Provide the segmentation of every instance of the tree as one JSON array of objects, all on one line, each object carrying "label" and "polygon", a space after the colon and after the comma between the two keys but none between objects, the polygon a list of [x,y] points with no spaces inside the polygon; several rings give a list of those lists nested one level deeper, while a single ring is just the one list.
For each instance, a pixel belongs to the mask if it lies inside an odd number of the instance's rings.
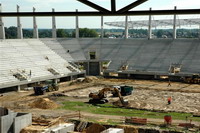
[{"label": "tree", "polygon": [[38,31],[40,39],[41,38],[51,38],[52,36],[52,30],[50,29],[39,29]]},{"label": "tree", "polygon": [[162,38],[162,34],[163,36],[164,34],[163,30],[158,30],[156,35],[158,38]]},{"label": "tree", "polygon": [[[85,37],[89,37],[93,38],[94,37],[98,37],[98,34],[95,30],[86,28],[80,28],[79,31],[79,37],[83,37],[83,38]],[[76,37],[75,36],[75,30],[72,34],[72,36]]]},{"label": "tree", "polygon": [[23,29],[23,37],[26,38],[33,38],[33,30],[31,29]]},{"label": "tree", "polygon": [[64,37],[68,37],[70,35],[66,32],[65,31],[64,29],[57,29],[57,37],[61,37],[60,38]]},{"label": "tree", "polygon": [[17,27],[12,26],[8,28],[6,26],[5,29],[5,34],[6,38],[11,39],[17,38]]}]

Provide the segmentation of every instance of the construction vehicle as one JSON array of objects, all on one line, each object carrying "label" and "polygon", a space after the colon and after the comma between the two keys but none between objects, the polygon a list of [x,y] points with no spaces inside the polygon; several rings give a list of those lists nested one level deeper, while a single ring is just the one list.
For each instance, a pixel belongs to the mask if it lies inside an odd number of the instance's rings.
[{"label": "construction vehicle", "polygon": [[57,91],[59,88],[57,83],[56,83],[52,80],[47,80],[41,83],[37,83],[33,85],[33,87],[35,95],[42,95],[46,92]]},{"label": "construction vehicle", "polygon": [[182,78],[184,82],[194,84],[199,84],[200,82],[200,75],[198,74],[194,74],[191,76],[187,76]]},{"label": "construction vehicle", "polygon": [[98,104],[103,104],[108,102],[107,98],[106,100],[107,94],[106,96],[107,92],[111,92],[111,93],[115,92],[118,96],[122,105],[125,106],[129,105],[128,104],[128,101],[125,101],[121,95],[119,90],[116,88],[104,88],[100,90],[98,91],[100,92],[95,93],[91,93],[89,94],[89,98],[91,98],[89,101],[89,103]]},{"label": "construction vehicle", "polygon": [[[122,85],[120,86],[113,86],[113,88],[117,88],[120,92],[121,95],[124,96],[131,95],[133,90],[133,87],[132,86]],[[112,92],[113,96],[117,97],[119,95],[114,91]]]}]

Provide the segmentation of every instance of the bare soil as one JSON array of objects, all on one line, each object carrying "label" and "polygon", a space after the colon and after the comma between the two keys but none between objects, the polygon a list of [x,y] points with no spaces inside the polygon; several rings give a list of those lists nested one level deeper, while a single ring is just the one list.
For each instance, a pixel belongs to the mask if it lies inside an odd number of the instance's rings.
[{"label": "bare soil", "polygon": [[[127,96],[123,97],[128,100],[130,104],[130,107],[141,109],[155,110],[172,111],[179,112],[196,113],[200,113],[200,85],[194,84],[189,84],[177,82],[171,82],[171,86],[168,88],[168,82],[164,81],[137,80],[119,79],[108,79],[102,78],[90,77],[90,78],[82,81],[78,80],[73,81],[59,84],[60,88],[58,92],[48,92],[44,95],[39,96],[35,96],[33,90],[16,92],[12,92],[4,93],[0,98],[0,106],[8,108],[18,112],[28,112],[32,113],[33,117],[36,118],[40,117],[45,117],[50,119],[59,117],[67,114],[74,113],[73,111],[52,109],[61,103],[55,99],[57,98],[51,96],[55,93],[59,93],[67,96],[62,100],[71,101],[89,101],[88,94],[91,92],[97,91],[103,88],[108,86],[119,85],[130,85],[134,87],[134,90],[132,95]],[[39,108],[41,107],[33,106],[29,106],[36,101],[41,98],[49,98],[54,105],[47,105],[51,107],[44,109]],[[167,103],[167,99],[170,95],[172,98],[172,104],[168,105]],[[109,102],[114,102],[118,100],[118,98],[109,97]],[[85,115],[93,117],[93,116],[98,117],[98,115],[94,114],[85,113]],[[99,114],[99,118],[103,118],[103,116]],[[45,100],[49,102],[48,99]]]}]

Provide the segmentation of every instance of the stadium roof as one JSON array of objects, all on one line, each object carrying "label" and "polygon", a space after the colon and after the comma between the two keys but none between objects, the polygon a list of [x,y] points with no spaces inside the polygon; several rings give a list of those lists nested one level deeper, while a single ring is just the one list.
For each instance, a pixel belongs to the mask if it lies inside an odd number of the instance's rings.
[{"label": "stadium roof", "polygon": [[[177,19],[176,24],[178,26],[191,26],[198,25],[199,27],[200,23],[200,18],[195,18],[191,19],[189,18],[187,19]],[[152,20],[151,25],[152,23],[152,27],[162,27],[173,26],[173,19],[165,19],[161,20]],[[137,21],[128,21],[128,28],[132,28],[141,27],[148,27],[149,23],[149,20],[141,20]],[[106,22],[103,24],[110,26],[121,27],[125,27],[125,21],[117,21],[115,22]]]},{"label": "stadium roof", "polygon": [[131,11],[131,9],[133,9],[138,6],[148,1],[149,0],[132,0],[134,1],[130,4],[118,10],[116,10],[116,0],[110,0],[111,5],[110,10],[106,9],[103,7],[90,1],[91,0],[76,0],[96,10],[98,11],[85,11],[73,12],[75,11],[69,12],[0,12],[0,16],[5,17],[9,17],[22,16],[26,17],[31,16],[117,16],[132,15],[136,16],[137,15],[170,15],[175,14],[179,15],[190,14],[200,14],[200,9],[182,9],[164,10],[147,10]]}]

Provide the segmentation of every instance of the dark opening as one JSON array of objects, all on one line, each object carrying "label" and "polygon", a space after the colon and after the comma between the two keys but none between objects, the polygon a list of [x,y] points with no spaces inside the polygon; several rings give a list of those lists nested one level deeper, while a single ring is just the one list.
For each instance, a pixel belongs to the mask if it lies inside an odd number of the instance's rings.
[{"label": "dark opening", "polygon": [[90,59],[96,59],[96,52],[91,52],[89,53],[90,55]]}]

